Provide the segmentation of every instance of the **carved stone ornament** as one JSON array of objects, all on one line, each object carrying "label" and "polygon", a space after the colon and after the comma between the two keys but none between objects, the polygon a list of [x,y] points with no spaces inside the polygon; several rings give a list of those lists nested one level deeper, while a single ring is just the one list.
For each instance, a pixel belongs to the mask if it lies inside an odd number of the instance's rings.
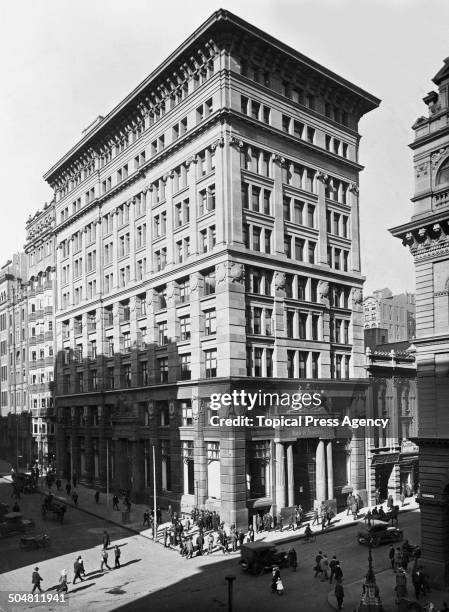
[{"label": "carved stone ornament", "polygon": [[151,417],[153,417],[154,413],[154,402],[152,401],[148,401],[148,415]]},{"label": "carved stone ornament", "polygon": [[286,286],[286,276],[284,272],[276,271],[274,277],[274,281],[275,289],[278,290],[284,290]]},{"label": "carved stone ornament", "polygon": [[190,292],[192,293],[198,290],[198,284],[199,280],[198,277],[198,273],[195,273],[190,276]]},{"label": "carved stone ornament", "polygon": [[449,149],[448,147],[444,147],[444,148],[439,149],[439,151],[435,152],[431,155],[431,159],[432,167],[435,168],[438,164],[441,159],[448,153],[449,153]]},{"label": "carved stone ornament", "polygon": [[325,173],[321,171],[319,171],[316,176],[317,180],[322,181],[320,182],[326,183],[329,179],[328,175]]},{"label": "carved stone ornament", "polygon": [[326,301],[329,297],[329,289],[330,291],[329,283],[328,281],[324,281],[320,280],[318,285],[318,289],[320,300],[326,299]]},{"label": "carved stone ornament", "polygon": [[220,285],[225,282],[227,278],[228,272],[227,268],[228,266],[227,262],[222,262],[216,265],[216,281],[217,285]]},{"label": "carved stone ornament", "polygon": [[170,400],[169,403],[169,413],[170,417],[173,417],[175,414],[175,402],[174,400]]},{"label": "carved stone ornament", "polygon": [[244,265],[240,263],[234,262],[232,262],[229,269],[229,276],[232,282],[242,283],[244,279]]},{"label": "carved stone ornament", "polygon": [[416,178],[418,178],[422,175],[427,175],[428,173],[429,166],[428,162],[424,162],[426,163],[422,163],[416,166],[415,171]]},{"label": "carved stone ornament", "polygon": [[354,304],[361,305],[363,302],[363,294],[362,290],[358,288],[354,288],[352,293],[352,297]]},{"label": "carved stone ornament", "polygon": [[175,288],[174,282],[169,282],[171,283],[167,283],[167,300],[170,301],[174,298],[174,294]]},{"label": "carved stone ornament", "polygon": [[356,196],[359,192],[359,187],[355,183],[351,183],[349,186],[349,190],[350,192],[355,194]]},{"label": "carved stone ornament", "polygon": [[235,137],[236,136],[231,135],[229,138],[229,144],[238,148],[242,148],[244,145],[243,141],[242,140]]},{"label": "carved stone ornament", "polygon": [[153,303],[154,296],[154,292],[152,289],[148,291],[146,299],[148,307],[149,305],[150,307]]}]

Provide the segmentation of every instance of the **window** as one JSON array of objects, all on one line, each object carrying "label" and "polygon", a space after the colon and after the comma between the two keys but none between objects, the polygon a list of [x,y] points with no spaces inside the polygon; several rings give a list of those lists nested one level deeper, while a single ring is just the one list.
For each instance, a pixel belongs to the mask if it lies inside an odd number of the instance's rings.
[{"label": "window", "polygon": [[135,236],[136,244],[136,248],[138,249],[146,245],[146,224],[143,224],[136,227]]},{"label": "window", "polygon": [[206,378],[213,378],[217,376],[217,354],[216,349],[212,349],[204,351],[205,355],[205,370]]},{"label": "window", "polygon": [[216,313],[215,309],[211,309],[204,312],[205,320],[205,334],[207,335],[211,335],[216,333]]},{"label": "window", "polygon": [[175,227],[179,227],[185,224],[189,223],[190,219],[189,208],[189,200],[188,198],[184,200],[175,204],[175,208],[174,223]]},{"label": "window", "polygon": [[167,323],[168,322],[165,321],[158,323],[158,342],[159,346],[164,346],[168,344],[168,332]]},{"label": "window", "polygon": [[215,294],[215,285],[216,287],[215,278],[215,270],[211,271],[204,274],[204,294],[205,296]]},{"label": "window", "polygon": [[182,341],[186,341],[190,340],[191,335],[190,326],[190,316],[183,316],[185,317],[180,317],[180,340]]},{"label": "window", "polygon": [[181,360],[181,380],[190,380],[191,378],[191,353],[187,353],[180,356]]},{"label": "window", "polygon": [[179,303],[186,303],[189,301],[190,297],[190,283],[189,279],[184,279],[186,280],[178,281],[179,293]]},{"label": "window", "polygon": [[158,361],[159,381],[160,383],[164,383],[168,382],[168,359],[169,358],[165,357],[163,358],[159,358]]},{"label": "window", "polygon": [[191,404],[190,400],[185,400],[181,402],[181,410],[182,426],[192,426],[193,424],[193,416]]},{"label": "window", "polygon": [[199,216],[211,211],[215,210],[216,203],[215,198],[215,185],[210,185],[206,188],[199,192],[199,213],[198,211]]},{"label": "window", "polygon": [[122,348],[124,352],[129,352],[131,347],[131,343],[130,332],[124,332],[122,336]]}]

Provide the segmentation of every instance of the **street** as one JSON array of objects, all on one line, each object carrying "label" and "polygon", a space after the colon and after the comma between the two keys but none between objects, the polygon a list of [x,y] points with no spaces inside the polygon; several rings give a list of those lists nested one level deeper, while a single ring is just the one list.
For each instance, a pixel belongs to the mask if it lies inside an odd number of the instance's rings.
[{"label": "street", "polygon": [[[345,585],[363,578],[367,568],[368,549],[356,542],[357,524],[319,535],[314,543],[305,544],[303,540],[296,540],[293,544],[297,552],[299,564],[298,571],[281,570],[286,593],[281,597],[270,592],[271,578],[269,573],[256,577],[243,573],[238,566],[239,553],[224,555],[220,552],[187,560],[178,553],[139,535],[133,535],[127,530],[77,509],[68,508],[65,524],[61,526],[52,519],[43,520],[40,515],[42,496],[34,494],[21,497],[19,503],[25,517],[36,521],[36,533],[48,533],[52,540],[51,548],[35,550],[19,550],[19,535],[2,539],[2,555],[0,559],[0,585],[2,610],[14,610],[5,605],[7,592],[31,591],[31,573],[36,565],[44,580],[43,587],[54,592],[62,569],[68,569],[69,582],[68,609],[87,610],[92,606],[97,610],[153,610],[170,612],[180,610],[202,612],[227,609],[227,590],[226,575],[235,575],[233,611],[263,612],[275,609],[290,611],[318,612],[330,608],[327,599],[332,586],[313,577],[314,558],[320,549],[330,558],[335,554],[340,559]],[[112,545],[118,544],[121,549],[121,569],[99,572],[102,534],[105,527],[111,535]],[[412,511],[400,515],[400,525],[410,542],[419,542],[419,513]],[[388,545],[372,550],[375,573],[389,569]],[[78,553],[83,556],[86,573],[86,581],[73,586],[73,564]],[[3,481],[0,485],[0,501],[10,503],[11,486]],[[42,610],[57,610],[58,604],[47,606],[34,604],[27,607]],[[114,566],[113,549],[109,548],[109,566]],[[281,543],[279,549],[288,549],[291,543]],[[394,586],[393,573],[390,587]]]}]

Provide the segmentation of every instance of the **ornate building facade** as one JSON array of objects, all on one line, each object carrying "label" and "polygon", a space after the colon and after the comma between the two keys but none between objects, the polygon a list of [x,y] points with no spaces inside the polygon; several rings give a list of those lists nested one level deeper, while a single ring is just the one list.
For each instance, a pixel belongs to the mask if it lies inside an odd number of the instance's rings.
[{"label": "ornate building facade", "polygon": [[[243,427],[234,420],[231,426],[213,427],[210,394],[238,391],[291,393],[312,388],[327,398],[315,415],[327,416],[348,414],[354,402],[364,402],[364,382],[356,391],[353,379],[365,378],[359,232],[359,119],[380,104],[376,98],[228,12],[219,10],[105,118],[100,117],[44,176],[54,191],[57,296],[56,319],[56,361],[57,459],[60,471],[98,484],[131,489],[135,499],[149,499],[152,489],[152,452],[155,448],[158,502],[220,509],[224,521],[243,525],[254,512],[302,503],[307,509],[325,499],[342,499],[349,487],[365,493],[366,469],[364,437],[339,427]],[[275,404],[255,407],[255,415],[292,414],[292,407]],[[235,403],[219,410],[219,416],[243,414]]]},{"label": "ornate building facade", "polygon": [[29,218],[26,226],[27,238],[25,249],[28,266],[27,284],[28,288],[28,318],[29,328],[28,343],[29,347],[28,376],[28,396],[29,406],[32,416],[33,458],[41,465],[46,465],[52,461],[55,450],[55,422],[53,390],[55,354],[55,336],[54,332],[56,287],[54,235],[55,215],[53,204],[46,204],[41,211],[37,211],[34,216]]},{"label": "ornate building facade", "polygon": [[437,583],[447,583],[449,576],[449,423],[447,407],[449,394],[449,60],[445,59],[443,68],[432,79],[439,91],[432,91],[423,99],[428,107],[428,116],[419,118],[414,125],[415,141],[410,145],[414,153],[415,189],[412,220],[391,230],[392,234],[402,240],[404,245],[408,246],[414,259],[416,274],[416,354],[418,385],[418,435],[421,491],[420,498],[423,556],[425,565]]},{"label": "ornate building facade", "polygon": [[27,265],[26,258],[23,253],[17,253],[0,269],[0,402],[1,410],[0,437],[3,457],[9,459],[16,469],[24,469],[31,463],[32,455],[30,433],[30,424],[27,393],[28,389],[27,379],[28,369],[28,314],[26,281],[27,273]]},{"label": "ornate building facade", "polygon": [[391,350],[385,350],[389,345],[384,345],[383,350],[366,348],[366,364],[370,382],[368,404],[372,418],[390,418],[387,428],[378,427],[367,428],[367,457],[370,468],[368,476],[369,499],[375,503],[375,489],[379,490],[381,499],[386,500],[390,494],[397,500],[402,492],[409,496],[416,492],[419,484],[418,447],[412,440],[417,438],[417,391],[414,346],[402,351],[393,348],[393,344]]}]

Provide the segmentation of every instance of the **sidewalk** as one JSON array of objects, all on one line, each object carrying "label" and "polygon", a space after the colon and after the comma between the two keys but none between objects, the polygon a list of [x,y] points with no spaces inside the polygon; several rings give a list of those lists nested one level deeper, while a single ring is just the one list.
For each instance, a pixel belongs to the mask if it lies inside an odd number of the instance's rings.
[{"label": "sidewalk", "polygon": [[[79,484],[77,490],[79,496],[77,509],[103,519],[108,522],[113,523],[149,539],[153,540],[152,530],[142,526],[145,509],[152,511],[150,506],[143,504],[131,504],[130,523],[124,524],[122,520],[122,510],[126,510],[121,499],[119,503],[120,511],[112,510],[112,497],[110,493],[108,505],[105,493],[100,493],[100,501],[97,505],[94,498],[96,489]],[[336,515],[332,521],[331,526],[322,531],[321,525],[311,526],[312,520],[309,521],[312,531],[316,536],[332,531],[353,526],[359,526],[364,523],[364,516],[369,508],[362,508],[359,512],[359,518],[354,521],[352,515],[347,515],[346,510]],[[284,527],[283,532],[276,530],[255,534],[255,540],[284,543],[304,538],[305,520],[302,527],[296,531]],[[75,507],[72,498],[65,495],[65,489],[61,488],[61,492],[57,493],[53,486],[53,495],[68,506]],[[416,510],[420,507],[416,502],[414,497],[409,497],[404,508],[400,508],[400,513]],[[157,539],[161,540],[165,528],[171,525],[166,515],[166,510],[162,509],[162,514],[164,521],[158,528]],[[40,489],[41,495],[48,492],[42,485]],[[197,531],[196,526],[188,532],[192,535]],[[384,510],[387,510],[386,504],[383,504]],[[394,503],[400,505],[399,500]]]},{"label": "sidewalk", "polygon": [[[394,590],[395,584],[395,573],[391,570],[385,570],[375,574],[376,578],[376,582],[379,588],[381,601],[383,606],[383,612],[397,612],[398,608],[395,602],[395,594]],[[343,582],[343,586],[345,595],[343,604],[344,610],[349,611],[357,610],[362,594],[363,579],[349,584]],[[432,590],[430,594],[421,597],[420,602],[422,606],[431,601],[435,606],[438,611],[442,605],[443,601],[449,602],[449,592]],[[412,601],[416,601],[414,595],[414,590],[409,569],[407,576],[407,580],[408,598]],[[338,607],[334,593],[334,588],[328,593],[328,604],[337,611]]]}]

